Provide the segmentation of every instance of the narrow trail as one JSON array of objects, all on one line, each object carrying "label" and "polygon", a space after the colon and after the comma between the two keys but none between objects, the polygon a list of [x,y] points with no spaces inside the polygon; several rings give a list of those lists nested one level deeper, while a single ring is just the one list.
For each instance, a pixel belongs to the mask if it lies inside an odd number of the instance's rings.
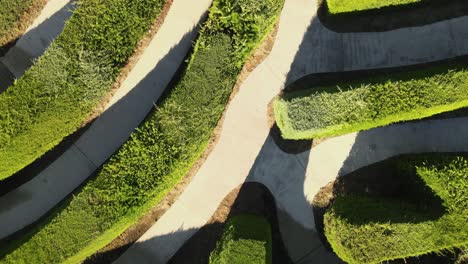
[{"label": "narrow trail", "polygon": [[212,1],[210,0],[174,0],[164,22],[146,49],[133,69],[111,99],[104,112],[80,137],[76,142],[49,166],[31,180],[10,192],[0,197],[0,240],[33,223],[55,206],[90,176],[127,140],[130,135],[152,109],[186,56],[198,31],[198,27]]},{"label": "narrow trail", "polygon": [[308,0],[286,0],[282,14],[277,38],[271,54],[245,81],[227,109],[218,143],[178,200],[170,208],[116,263],[166,263],[188,239],[200,229],[214,213],[219,204],[232,189],[246,181],[255,181],[265,184],[276,198],[281,231],[288,251],[295,263],[341,263],[334,255],[326,251],[316,233],[311,201],[320,188],[337,176],[394,155],[411,152],[444,151],[466,151],[468,147],[468,119],[437,120],[395,125],[331,139],[306,152],[296,155],[286,154],[277,147],[271,138],[267,115],[267,105],[286,85],[306,75],[316,73],[394,67],[434,61],[468,54],[468,17],[462,17],[419,27],[405,28],[386,32],[364,33],[334,33],[325,28],[316,17],[317,2]]},{"label": "narrow trail", "polygon": [[74,6],[71,0],[49,0],[39,15],[33,23],[4,56],[0,58],[0,94],[13,84],[14,79],[21,77],[32,65],[33,61],[44,53],[52,42],[62,31],[67,20],[71,17]]}]

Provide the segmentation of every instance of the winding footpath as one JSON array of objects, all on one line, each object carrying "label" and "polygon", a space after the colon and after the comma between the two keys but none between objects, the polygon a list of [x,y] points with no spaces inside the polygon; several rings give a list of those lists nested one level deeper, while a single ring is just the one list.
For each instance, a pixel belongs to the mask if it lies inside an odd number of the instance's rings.
[{"label": "winding footpath", "polygon": [[163,24],[132,70],[113,97],[103,113],[80,137],[74,144],[50,165],[31,180],[0,198],[0,239],[8,236],[32,223],[45,214],[62,200],[90,176],[123,144],[151,110],[186,56],[198,31],[198,25],[205,15],[208,8],[211,4],[211,0],[174,0]]},{"label": "winding footpath", "polygon": [[341,261],[323,247],[316,232],[311,202],[318,190],[337,177],[367,165],[398,154],[416,152],[468,151],[468,118],[426,121],[390,126],[330,139],[308,151],[297,155],[286,154],[277,147],[270,136],[270,129],[267,118],[267,105],[286,85],[306,75],[315,73],[393,67],[433,61],[468,54],[468,17],[462,17],[424,26],[373,33],[337,33],[329,31],[316,18],[317,2],[309,0],[286,0],[275,45],[270,55],[245,81],[227,109],[219,141],[181,196],[161,218],[133,245],[115,263],[166,263],[184,243],[208,221],[226,195],[234,188],[246,181],[255,181],[265,184],[276,198],[281,232],[289,253],[295,263],[340,263]]},{"label": "winding footpath", "polygon": [[32,24],[9,51],[4,56],[0,58],[0,94],[12,84],[14,80],[22,76],[26,70],[32,66],[34,60],[42,55],[47,49],[52,42],[62,31],[67,20],[71,17],[74,6],[71,0],[49,0],[39,15]]}]

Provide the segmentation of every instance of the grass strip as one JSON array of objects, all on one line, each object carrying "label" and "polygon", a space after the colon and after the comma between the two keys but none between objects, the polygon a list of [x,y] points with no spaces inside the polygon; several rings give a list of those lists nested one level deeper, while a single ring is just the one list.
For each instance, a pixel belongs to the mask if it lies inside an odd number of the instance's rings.
[{"label": "grass strip", "polygon": [[245,61],[272,29],[282,7],[283,0],[268,0],[264,1],[248,0],[215,0],[196,44],[188,65],[179,82],[158,105],[152,113],[140,126],[118,152],[114,154],[97,175],[65,201],[45,220],[39,223],[32,232],[12,242],[7,248],[0,250],[0,254],[5,256],[0,263],[77,263],[106,245],[134,223],[165,196],[174,185],[185,175],[207,146],[210,138],[223,112],[239,73]]},{"label": "grass strip", "polygon": [[90,115],[102,99],[110,90],[120,71],[134,51],[138,42],[150,27],[162,9],[164,0],[87,0],[78,2],[78,7],[60,35],[33,67],[4,92],[0,96],[0,180],[8,177],[20,170],[53,148],[65,137],[76,131]]},{"label": "grass strip", "polygon": [[416,4],[420,4],[425,2],[436,1],[441,1],[439,0],[384,0],[386,1],[378,0],[325,0],[327,4],[329,13],[334,15],[338,14],[349,13],[364,11],[387,8],[390,7],[411,7]]},{"label": "grass strip", "polygon": [[243,264],[247,263],[252,264],[272,264],[272,236],[270,223],[263,217],[252,215],[237,215],[229,219],[221,238],[218,242],[215,249],[211,254],[209,263],[218,264]]},{"label": "grass strip", "polygon": [[348,133],[369,129],[402,121],[415,120],[454,110],[468,106],[468,68],[461,66],[449,66],[445,65],[426,70],[413,71],[395,74],[388,74],[368,79],[329,86],[319,87],[288,93],[275,100],[274,105],[275,118],[284,138],[289,139],[308,139],[342,135]]},{"label": "grass strip", "polygon": [[[439,206],[424,206],[395,198],[380,199],[363,194],[351,194],[337,197],[324,216],[325,234],[333,249],[341,259],[349,263],[380,263],[385,261],[423,255],[429,253],[456,249],[468,245],[468,228],[466,224],[468,220],[468,160],[460,156],[444,156],[444,154],[431,154],[429,155],[412,155],[395,158],[386,161],[386,168],[395,168],[396,172],[407,177],[415,177],[421,180],[429,192],[439,200],[443,209],[442,213],[434,209]],[[415,186],[416,191],[420,186]]]}]

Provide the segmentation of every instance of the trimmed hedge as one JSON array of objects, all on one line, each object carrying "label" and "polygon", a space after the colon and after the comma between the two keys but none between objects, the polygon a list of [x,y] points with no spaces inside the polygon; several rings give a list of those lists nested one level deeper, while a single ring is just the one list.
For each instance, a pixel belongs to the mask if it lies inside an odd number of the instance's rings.
[{"label": "trimmed hedge", "polygon": [[237,215],[229,219],[222,236],[218,242],[215,249],[211,254],[209,263],[218,264],[272,264],[272,236],[270,223],[263,217],[252,215]]},{"label": "trimmed hedge", "polygon": [[137,43],[150,27],[163,7],[164,0],[87,0],[78,2],[78,7],[61,34],[33,67],[29,70],[0,96],[0,180],[8,177],[28,165],[54,147],[65,137],[76,131],[93,111],[103,97],[111,88],[120,70],[134,50]]},{"label": "trimmed hedge", "polygon": [[433,0],[383,0],[385,1],[379,0],[326,0],[328,8],[330,14],[336,14],[349,13],[359,11],[363,11],[375,9],[379,9],[387,7],[403,6],[408,5],[430,1],[435,1]]},{"label": "trimmed hedge", "polygon": [[8,44],[13,41],[21,35],[28,25],[33,20],[36,13],[38,13],[40,8],[46,4],[46,0],[3,0],[0,4],[0,53],[1,55],[4,49],[3,46]]},{"label": "trimmed hedge", "polygon": [[307,139],[342,135],[347,133],[365,130],[397,122],[420,119],[437,114],[454,110],[468,106],[468,71],[466,67],[457,66],[450,69],[446,67],[437,67],[430,70],[414,71],[392,75],[388,74],[370,79],[337,84],[333,86],[317,87],[305,90],[288,93],[275,100],[274,105],[275,118],[284,138],[289,139]]},{"label": "trimmed hedge", "polygon": [[393,200],[371,197],[361,194],[352,194],[338,197],[327,211],[324,218],[325,234],[335,253],[347,263],[378,263],[390,260],[410,257],[457,248],[461,248],[468,245],[468,225],[466,225],[468,218],[468,159],[460,156],[444,156],[444,154],[432,154],[430,155],[412,155],[386,160],[387,167],[395,168],[398,173],[409,178],[414,177],[422,180],[428,190],[440,201],[444,212],[439,212],[434,204],[429,206],[420,204],[416,204],[394,198]]},{"label": "trimmed hedge", "polygon": [[226,105],[243,63],[252,52],[263,40],[273,27],[282,6],[283,0],[258,1],[254,0],[215,0],[210,10],[209,17],[202,30],[188,65],[179,82],[158,105],[158,106],[121,148],[103,167],[98,174],[59,206],[49,218],[39,223],[35,230],[13,242],[0,253],[6,257],[0,263],[50,263],[63,262],[74,263],[82,260],[110,242],[135,222],[164,197],[175,184],[187,173],[206,147]]}]

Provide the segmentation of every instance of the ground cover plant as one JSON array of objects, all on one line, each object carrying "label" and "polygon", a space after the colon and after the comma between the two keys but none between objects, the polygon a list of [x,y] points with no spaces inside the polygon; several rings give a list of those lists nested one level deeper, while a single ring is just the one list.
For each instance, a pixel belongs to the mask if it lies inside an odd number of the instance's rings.
[{"label": "ground cover plant", "polygon": [[111,88],[122,67],[133,52],[137,43],[149,28],[161,10],[164,0],[90,0],[78,2],[78,7],[60,35],[33,67],[29,70],[0,96],[0,180],[8,177],[29,164],[57,145],[63,138],[76,131],[90,115],[103,97]]},{"label": "ground cover plant", "polygon": [[289,139],[306,139],[336,136],[386,125],[397,122],[420,119],[437,114],[454,110],[468,106],[468,70],[465,66],[440,66],[427,70],[413,71],[395,74],[387,74],[369,79],[338,84],[330,86],[316,87],[305,90],[287,93],[274,101],[274,108],[275,118],[284,138]]},{"label": "ground cover plant", "polygon": [[38,14],[40,9],[44,6],[47,1],[45,0],[3,0],[0,4],[0,55],[4,53],[7,48],[6,46],[10,45],[14,40],[20,36]]},{"label": "ground cover plant", "polygon": [[223,233],[221,238],[218,242],[215,249],[211,254],[209,263],[218,264],[233,264],[237,263],[242,264],[248,263],[255,264],[267,264],[272,263],[272,237],[270,225],[266,219],[262,217],[253,215],[234,215],[228,222]]},{"label": "ground cover plant", "polygon": [[396,7],[406,6],[417,3],[421,3],[431,1],[438,1],[436,0],[388,0],[384,1],[378,0],[326,0],[327,5],[328,7],[329,13],[334,14],[349,13],[359,11],[363,11],[367,10],[378,9],[388,7],[393,7],[398,6]]},{"label": "ground cover plant", "polygon": [[38,224],[34,230],[10,243],[0,251],[0,255],[4,256],[0,263],[54,263],[59,262],[76,263],[95,252],[110,242],[135,222],[166,195],[169,191],[188,171],[206,147],[228,101],[232,89],[243,64],[254,50],[271,31],[282,7],[283,0],[258,1],[254,0],[215,0],[210,10],[209,16],[203,27],[185,71],[174,88],[159,102],[157,107],[132,135],[128,141],[111,158],[94,177],[59,206],[49,217]]},{"label": "ground cover plant", "polygon": [[441,252],[466,247],[468,243],[468,228],[466,224],[468,220],[468,159],[464,156],[444,154],[426,154],[402,156],[385,161],[382,167],[403,179],[409,179],[415,184],[404,187],[410,190],[397,197],[393,196],[385,198],[358,192],[338,196],[324,216],[325,234],[335,253],[345,261],[349,263],[378,263],[390,260],[412,257],[434,252]]}]

